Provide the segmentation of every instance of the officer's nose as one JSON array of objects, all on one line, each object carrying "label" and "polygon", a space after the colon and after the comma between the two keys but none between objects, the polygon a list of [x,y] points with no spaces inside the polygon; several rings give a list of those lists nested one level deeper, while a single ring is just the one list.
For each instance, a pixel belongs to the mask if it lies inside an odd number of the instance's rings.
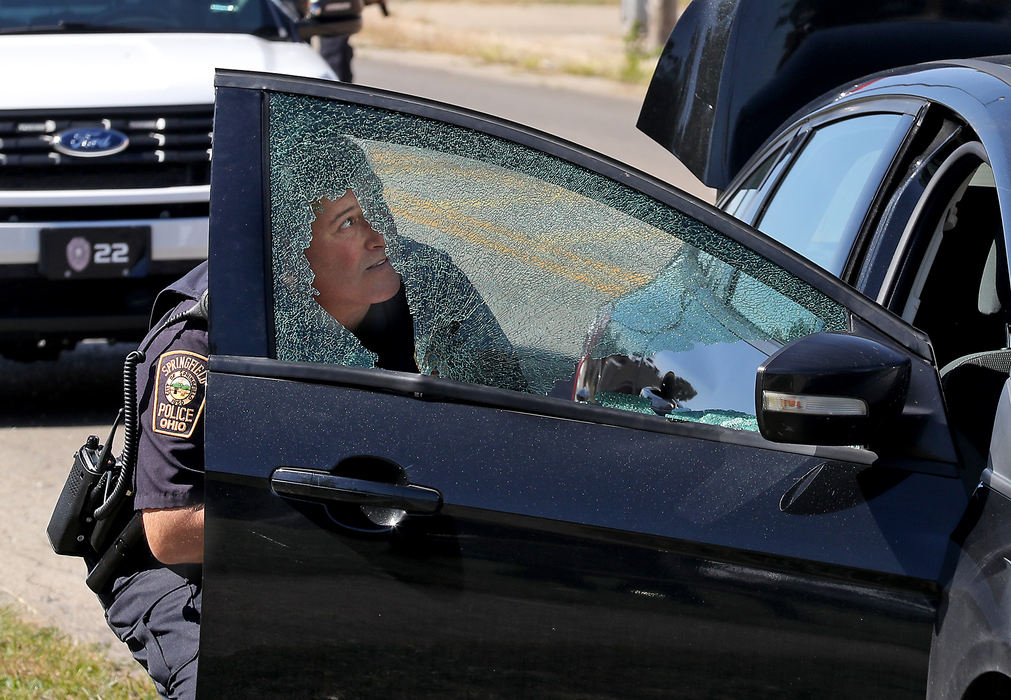
[{"label": "officer's nose", "polygon": [[366,248],[385,248],[386,245],[384,236],[375,230],[370,223],[367,222]]}]

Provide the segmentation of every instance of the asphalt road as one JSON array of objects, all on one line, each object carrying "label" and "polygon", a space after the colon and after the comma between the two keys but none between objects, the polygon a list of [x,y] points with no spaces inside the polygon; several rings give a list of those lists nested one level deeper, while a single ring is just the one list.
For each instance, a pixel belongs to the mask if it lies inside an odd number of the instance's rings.
[{"label": "asphalt road", "polygon": [[59,361],[25,364],[0,359],[0,431],[0,464],[5,482],[3,516],[0,520],[0,559],[5,563],[0,583],[0,603],[14,603],[30,620],[60,628],[80,641],[99,643],[108,648],[115,659],[129,660],[125,646],[118,643],[105,625],[102,609],[84,582],[84,564],[80,559],[55,555],[50,548],[44,531],[72,462],[72,454],[92,432],[105,436],[117,409],[122,358],[130,347],[89,343],[63,356]]},{"label": "asphalt road", "polygon": [[[4,515],[0,520],[0,558],[5,564],[0,584],[0,603],[15,603],[32,620],[59,627],[81,641],[104,644],[115,659],[129,660],[128,654],[105,627],[101,609],[83,581],[83,563],[78,559],[55,556],[50,550],[44,530],[71,463],[71,454],[92,433],[104,435],[117,408],[122,358],[130,347],[88,343],[52,362],[25,364],[0,360],[0,463],[6,481]],[[500,115],[554,134],[622,160],[711,202],[712,194],[685,171],[672,157],[634,129],[639,102],[633,97],[580,90],[538,80],[498,79],[473,71],[449,71],[437,66],[413,66],[391,61],[377,53],[363,53],[356,59],[357,79],[363,84],[414,93]]]},{"label": "asphalt road", "polygon": [[[451,70],[437,64],[413,65],[392,58],[393,53],[372,50],[359,52],[355,65],[357,83],[419,96],[484,112],[532,127],[583,146],[650,174],[704,201],[713,202],[715,192],[706,187],[669,153],[635,128],[644,90],[583,78],[533,77],[492,69],[477,70],[455,67]],[[489,81],[489,72],[496,77]]]}]

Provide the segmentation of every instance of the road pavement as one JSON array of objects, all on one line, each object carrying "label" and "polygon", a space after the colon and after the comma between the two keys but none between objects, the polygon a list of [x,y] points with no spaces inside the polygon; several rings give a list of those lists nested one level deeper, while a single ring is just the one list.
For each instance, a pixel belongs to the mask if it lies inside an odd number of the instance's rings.
[{"label": "road pavement", "polygon": [[117,642],[106,626],[101,606],[84,583],[84,564],[79,558],[55,556],[48,543],[44,529],[72,464],[72,454],[92,432],[102,435],[103,441],[117,408],[122,359],[130,348],[124,345],[110,346],[103,343],[87,343],[58,361],[25,364],[0,359],[0,396],[5,397],[0,408],[0,461],[5,481],[4,517],[0,519],[0,559],[5,563],[0,583],[0,604],[14,604],[28,620],[58,628],[81,642],[102,644],[114,659],[127,662],[130,658],[125,646]]},{"label": "road pavement", "polygon": [[[0,359],[0,437],[0,460],[7,485],[4,518],[0,519],[0,555],[6,566],[0,582],[0,603],[14,604],[30,619],[60,628],[80,641],[104,645],[114,660],[129,661],[129,655],[106,628],[100,606],[85,585],[82,561],[52,554],[44,530],[70,466],[73,452],[92,433],[104,435],[117,407],[121,362],[129,347],[87,343],[55,362],[23,364]],[[629,163],[710,202],[713,195],[685,171],[671,156],[633,129],[639,101],[624,88],[605,84],[538,77],[527,79],[483,69],[375,50],[361,51],[355,61],[359,83],[411,93],[484,111],[535,127]]]},{"label": "road pavement", "polygon": [[358,51],[355,66],[357,83],[415,95],[484,112],[532,127],[583,146],[638,169],[709,203],[715,200],[715,192],[704,185],[668,152],[635,128],[644,90],[592,78],[530,75],[492,66],[475,66],[461,59],[427,54],[368,49]]}]

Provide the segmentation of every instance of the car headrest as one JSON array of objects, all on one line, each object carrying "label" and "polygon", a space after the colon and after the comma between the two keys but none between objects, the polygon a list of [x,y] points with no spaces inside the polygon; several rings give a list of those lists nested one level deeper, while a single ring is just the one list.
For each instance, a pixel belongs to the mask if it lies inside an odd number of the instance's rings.
[{"label": "car headrest", "polygon": [[1005,477],[1011,476],[1011,430],[1006,429],[1011,423],[1011,380],[1010,378],[1003,388],[998,402],[992,434],[989,452],[988,466],[993,469],[995,473]]},{"label": "car headrest", "polygon": [[990,247],[981,278],[977,303],[979,312],[986,315],[992,315],[1001,311],[1002,305],[998,288],[997,264],[998,254],[996,239]]}]

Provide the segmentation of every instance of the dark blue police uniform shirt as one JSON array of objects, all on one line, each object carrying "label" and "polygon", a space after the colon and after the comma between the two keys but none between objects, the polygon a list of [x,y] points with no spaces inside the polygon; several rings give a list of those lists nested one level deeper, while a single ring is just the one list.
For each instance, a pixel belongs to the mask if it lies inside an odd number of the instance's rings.
[{"label": "dark blue police uniform shirt", "polygon": [[159,294],[152,314],[154,339],[146,352],[146,360],[138,367],[137,380],[140,434],[135,482],[135,510],[187,507],[204,503],[204,421],[207,369],[209,350],[206,320],[190,320],[176,323],[157,333],[157,328],[167,319],[192,307],[206,288],[206,262]]}]

